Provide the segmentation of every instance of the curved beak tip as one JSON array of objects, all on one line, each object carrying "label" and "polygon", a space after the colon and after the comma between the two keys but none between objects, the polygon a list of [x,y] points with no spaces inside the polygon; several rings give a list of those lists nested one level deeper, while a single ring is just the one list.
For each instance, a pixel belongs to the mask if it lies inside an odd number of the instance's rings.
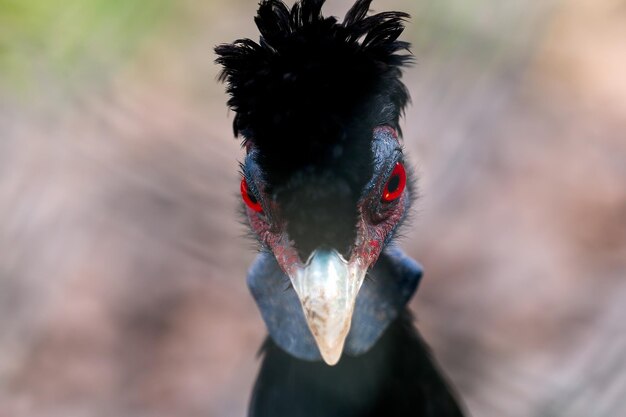
[{"label": "curved beak tip", "polygon": [[329,311],[330,303],[322,303],[323,309],[313,309],[308,306],[304,308],[306,320],[313,335],[324,361],[331,366],[337,364],[341,357],[346,338],[350,329],[352,314],[352,309],[349,311]]},{"label": "curved beak tip", "polygon": [[343,344],[337,348],[334,348],[326,350],[321,350],[322,357],[324,361],[327,365],[332,366],[336,365],[339,361],[341,357],[343,349]]},{"label": "curved beak tip", "polygon": [[307,323],[314,337],[324,361],[331,366],[337,364],[341,357],[345,341],[350,329],[356,297],[366,271],[362,268],[356,268],[348,263],[335,251],[316,251],[309,260],[308,265],[295,277],[291,278],[301,302]]}]

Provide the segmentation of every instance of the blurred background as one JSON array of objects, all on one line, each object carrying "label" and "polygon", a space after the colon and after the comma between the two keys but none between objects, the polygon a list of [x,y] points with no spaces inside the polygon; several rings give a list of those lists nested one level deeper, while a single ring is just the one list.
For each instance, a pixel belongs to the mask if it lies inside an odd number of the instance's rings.
[{"label": "blurred background", "polygon": [[[231,131],[233,114],[226,111],[224,87],[216,82],[213,45],[258,35],[252,20],[258,0],[64,0],[0,0],[0,413],[0,417],[146,416],[215,417],[243,416],[259,363],[256,353],[265,335],[264,325],[245,284],[245,273],[255,254],[235,214],[239,203],[237,163],[244,155]],[[412,14],[404,38],[412,42],[417,64],[406,72],[405,80],[414,98],[404,122],[406,149],[420,173],[422,196],[402,247],[425,265],[426,275],[412,304],[419,326],[474,416],[513,417],[620,417],[626,415],[626,0],[377,0],[373,10],[399,9]],[[329,0],[324,14],[343,16],[352,0]]]}]

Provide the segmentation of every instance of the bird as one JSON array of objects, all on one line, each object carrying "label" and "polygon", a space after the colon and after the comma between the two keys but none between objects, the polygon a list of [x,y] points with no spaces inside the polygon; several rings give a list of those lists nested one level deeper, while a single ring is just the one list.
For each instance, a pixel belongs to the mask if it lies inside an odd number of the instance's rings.
[{"label": "bird", "polygon": [[245,154],[240,171],[241,214],[249,233],[258,244],[259,252],[248,273],[247,283],[269,333],[259,352],[263,360],[249,401],[249,417],[381,417],[420,416],[457,417],[465,415],[464,407],[413,323],[413,317],[407,305],[422,278],[422,267],[399,248],[396,241],[418,194],[416,176],[405,155],[400,122],[411,95],[402,80],[403,69],[413,61],[409,43],[399,39],[410,16],[397,10],[370,14],[371,0],[356,0],[342,20],[322,15],[324,0],[298,0],[290,7],[280,0],[261,0],[254,20],[260,33],[258,41],[245,38],[215,46],[216,62],[221,68],[219,81],[226,84],[227,106],[234,112],[233,135],[241,139]]}]

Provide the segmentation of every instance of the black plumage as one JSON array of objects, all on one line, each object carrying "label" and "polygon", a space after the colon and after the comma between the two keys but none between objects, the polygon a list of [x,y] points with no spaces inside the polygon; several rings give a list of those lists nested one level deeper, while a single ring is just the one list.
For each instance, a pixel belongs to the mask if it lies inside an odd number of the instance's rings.
[{"label": "black plumage", "polygon": [[280,0],[261,0],[255,21],[261,34],[259,42],[243,39],[216,47],[217,61],[224,68],[219,79],[227,83],[228,105],[235,113],[234,136],[242,136],[247,155],[242,167],[242,190],[246,220],[263,251],[249,273],[248,283],[271,335],[262,349],[263,362],[250,403],[250,417],[379,417],[422,416],[459,417],[463,414],[453,394],[414,327],[406,305],[421,278],[421,267],[390,244],[406,217],[416,193],[411,169],[407,168],[400,140],[400,119],[409,100],[409,92],[401,80],[403,66],[410,62],[409,43],[399,40],[409,15],[398,11],[368,15],[371,0],[358,0],[342,21],[322,15],[323,0],[299,0],[290,9]]},{"label": "black plumage", "polygon": [[[408,50],[408,43],[397,40],[403,30],[402,22],[409,15],[399,12],[389,12],[366,16],[371,0],[359,0],[340,24],[335,17],[323,17],[321,13],[322,0],[310,0],[296,3],[291,10],[280,0],[266,0],[261,2],[256,20],[261,35],[258,43],[245,38],[216,48],[217,62],[224,67],[220,79],[227,82],[227,91],[231,96],[228,105],[235,111],[234,130],[236,135],[241,134],[245,143],[252,142],[260,151],[260,166],[265,169],[269,184],[276,185],[288,181],[293,173],[304,165],[329,165],[328,156],[335,153],[334,171],[352,180],[360,192],[365,178],[369,178],[370,143],[362,139],[375,125],[390,124],[399,129],[399,118],[409,98],[407,89],[400,80],[400,67],[412,58],[401,51]],[[354,163],[343,163],[349,158]]]},{"label": "black plumage", "polygon": [[463,413],[457,403],[449,385],[432,359],[430,351],[413,326],[411,314],[407,310],[391,324],[377,344],[366,354],[356,357],[345,357],[336,367],[329,367],[320,362],[310,362],[296,359],[279,348],[268,338],[262,349],[264,360],[252,394],[249,417],[462,417]]}]

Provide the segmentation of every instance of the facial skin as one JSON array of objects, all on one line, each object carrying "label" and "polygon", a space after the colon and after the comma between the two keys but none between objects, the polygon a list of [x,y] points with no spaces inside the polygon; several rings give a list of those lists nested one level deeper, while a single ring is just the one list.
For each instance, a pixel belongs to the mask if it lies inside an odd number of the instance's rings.
[{"label": "facial skin", "polygon": [[[332,235],[327,242],[317,236],[313,243],[306,241],[307,233],[299,233],[296,241],[289,234],[290,217],[286,216],[277,194],[286,193],[285,189],[264,182],[264,174],[258,164],[259,152],[252,146],[247,149],[248,153],[242,168],[243,173],[242,190],[245,214],[250,227],[263,249],[271,251],[299,297],[307,322],[325,361],[330,365],[337,363],[340,358],[345,340],[350,328],[355,301],[368,269],[374,265],[384,247],[388,244],[405,217],[410,204],[411,184],[404,167],[403,155],[396,130],[385,124],[374,129],[372,134],[373,176],[365,181],[366,185],[355,198],[347,193],[336,192],[330,195],[334,200],[324,200],[324,204],[332,203],[339,207],[348,200],[357,202],[353,209],[356,214],[350,225],[354,239],[347,248],[336,248],[338,242],[333,242]],[[302,187],[318,184],[314,169],[308,184],[301,180],[297,183]],[[317,228],[325,226],[317,224],[309,231],[310,235],[317,234]],[[319,204],[314,194],[307,202],[311,205]],[[328,228],[338,227],[329,216]],[[303,246],[313,248],[310,252],[302,250]],[[298,193],[300,189],[295,188],[287,191]],[[338,219],[345,226],[346,219]],[[327,198],[320,192],[319,199]]]},{"label": "facial skin", "polygon": [[243,39],[216,47],[217,63],[223,67],[219,79],[227,83],[228,107],[236,113],[232,124],[235,135],[242,138],[248,154],[241,170],[245,181],[242,185],[245,218],[264,251],[273,253],[277,263],[287,276],[302,305],[305,318],[324,360],[331,365],[339,360],[351,324],[356,298],[367,272],[375,263],[404,218],[410,203],[411,187],[406,188],[403,160],[397,132],[400,118],[410,99],[408,90],[401,80],[403,68],[413,60],[408,43],[400,39],[408,14],[394,11],[369,14],[371,0],[358,0],[340,22],[336,16],[325,17],[322,12],[323,0],[302,0],[289,7],[280,0],[262,0],[255,21],[260,33],[259,41]]}]

